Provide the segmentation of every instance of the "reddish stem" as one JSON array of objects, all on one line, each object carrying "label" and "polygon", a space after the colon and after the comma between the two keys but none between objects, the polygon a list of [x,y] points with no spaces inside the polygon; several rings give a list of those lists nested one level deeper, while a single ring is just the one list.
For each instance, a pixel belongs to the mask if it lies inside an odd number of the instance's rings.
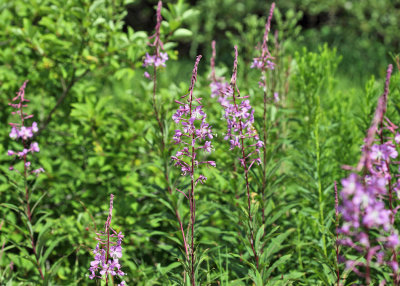
[{"label": "reddish stem", "polygon": [[[194,254],[194,236],[195,214],[195,192],[194,194],[195,186],[194,174],[195,158],[196,156],[194,143],[195,141],[195,134],[192,130],[191,145],[192,145],[191,156],[191,188],[189,194],[190,216],[191,223],[190,224],[191,232],[190,261],[190,278],[192,286],[195,286],[195,274],[194,261],[195,263]],[[200,54],[196,59],[196,60],[192,74],[191,84],[189,90],[189,96],[188,100],[189,104],[189,118],[193,117],[192,116],[193,91],[194,86],[197,79],[197,71],[199,62],[202,57]],[[184,231],[181,223],[181,229],[183,235]]]},{"label": "reddish stem", "polygon": [[[248,170],[246,161],[246,157],[244,145],[242,118],[239,115],[239,132],[241,143],[242,162],[244,170],[246,185],[247,196],[248,208],[248,223],[250,231],[250,243],[256,263],[257,270],[259,266],[259,259],[256,251],[254,245],[254,235],[253,222],[252,224],[253,219],[251,213],[251,208],[250,189],[248,177]],[[236,84],[237,72],[237,61],[238,55],[237,46],[235,46],[235,57],[233,73],[231,83],[233,102],[237,113],[239,111],[238,106],[236,102],[236,98],[235,93],[238,89]]]},{"label": "reddish stem", "polygon": [[[28,218],[29,223],[32,225],[32,215],[30,207],[29,190],[27,181],[28,175],[26,163],[27,163],[27,157],[26,153],[23,157],[24,165],[24,171],[23,175],[24,179],[25,192],[26,210],[26,214]],[[40,274],[42,280],[44,280],[44,275],[40,266],[39,259],[36,248],[36,243],[32,232],[30,232],[30,237],[32,249],[36,259],[37,268]],[[20,110],[19,112],[21,121],[21,127],[24,126],[24,120],[23,103],[25,100],[23,94],[24,94],[24,90],[20,90],[20,94],[23,93],[20,97],[20,102],[19,106]],[[23,145],[25,150],[27,147],[27,142],[26,140],[22,138]],[[25,88],[26,83],[27,81],[24,84],[23,88]]]},{"label": "reddish stem", "polygon": [[263,167],[262,188],[261,192],[262,196],[262,222],[265,226],[265,205],[264,207],[265,199],[265,190],[267,182],[266,177],[267,155],[267,120],[266,116],[267,112],[267,90],[266,92],[267,84],[266,74],[263,70],[264,76],[264,92],[263,101],[264,105],[263,116],[263,147]]},{"label": "reddish stem", "polygon": [[[105,225],[107,236],[106,259],[106,261],[107,263],[110,257],[109,251],[110,249],[110,227],[112,218],[113,202],[114,195],[112,193],[110,196],[110,201],[109,214]],[[108,273],[106,276],[106,286],[108,286]]]}]

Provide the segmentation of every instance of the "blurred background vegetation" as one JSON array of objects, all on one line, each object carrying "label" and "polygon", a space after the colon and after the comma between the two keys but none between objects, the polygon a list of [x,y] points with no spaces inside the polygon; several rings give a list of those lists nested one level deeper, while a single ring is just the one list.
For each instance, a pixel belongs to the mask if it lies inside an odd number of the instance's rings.
[{"label": "blurred background vegetation", "polygon": [[[34,188],[32,202],[46,194],[40,205],[47,217],[39,222],[42,213],[37,215],[35,233],[40,233],[49,252],[48,264],[44,265],[58,285],[86,285],[96,227],[100,230],[107,215],[109,194],[115,194],[114,225],[125,234],[123,266],[131,285],[169,285],[169,279],[181,276],[180,264],[179,233],[170,203],[178,205],[187,220],[188,212],[178,194],[168,198],[162,170],[165,159],[176,149],[172,144],[160,155],[157,123],[154,118],[151,97],[152,84],[143,78],[142,60],[146,52],[151,53],[148,37],[154,33],[156,1],[103,0],[0,0],[0,203],[20,204],[15,185],[10,184],[19,177],[9,172],[10,158],[6,154],[8,149],[18,147],[9,137],[10,108],[6,106],[25,79],[30,79],[25,93],[31,101],[30,110],[41,127],[37,139],[41,147],[36,164],[43,166],[47,173],[29,181]],[[281,226],[282,239],[291,236],[284,244],[281,240],[270,261],[277,261],[285,253],[291,254],[264,279],[270,281],[284,273],[287,279],[297,279],[304,285],[328,285],[335,280],[334,226],[331,219],[333,214],[333,181],[338,180],[346,173],[340,168],[344,164],[354,165],[379,94],[386,69],[400,49],[400,1],[380,0],[349,1],[341,0],[277,0],[269,42],[279,62],[275,76],[282,101],[280,108],[271,107],[271,140],[276,140],[269,152],[276,173],[271,174],[270,198],[271,226]],[[185,94],[189,86],[194,57],[203,54],[196,91],[203,97],[211,125],[220,133],[224,132],[220,106],[209,98],[209,65],[212,39],[217,41],[217,73],[229,79],[233,56],[233,45],[239,45],[239,84],[245,93],[252,95],[258,131],[261,125],[262,103],[258,86],[259,73],[249,68],[253,57],[257,55],[271,1],[247,0],[209,0],[195,1],[164,1],[162,35],[170,59],[165,70],[159,73],[157,99],[170,136],[166,141],[170,143],[175,126],[170,118],[176,106],[174,100]],[[240,174],[232,169],[237,163],[230,153],[218,151],[228,149],[221,136],[215,143],[217,151],[211,157],[219,168],[205,172],[210,181],[198,191],[199,241],[204,249],[211,249],[201,279],[212,285],[250,285],[248,271],[242,262],[227,254],[237,252],[246,253],[246,247],[238,238],[240,219],[235,207],[241,203],[235,196],[241,194],[243,181]],[[2,223],[0,242],[6,253],[0,260],[0,283],[13,280],[39,283],[35,267],[26,263],[24,256],[32,256],[23,231],[17,226],[24,225],[17,213],[1,207],[0,216]],[[171,180],[179,181],[180,173],[169,167]],[[399,95],[398,76],[393,81],[393,94]],[[392,122],[400,116],[391,108]],[[321,234],[327,237],[328,249],[321,239]],[[393,99],[394,107],[399,108],[399,101]],[[49,267],[60,261],[57,270]],[[54,237],[60,238],[56,245],[51,242]]]},{"label": "blurred background vegetation", "polygon": [[[372,74],[381,76],[385,73],[386,64],[390,59],[391,54],[398,52],[400,45],[400,40],[398,36],[398,28],[400,24],[400,1],[378,0],[353,1],[347,0],[321,1],[317,0],[280,0],[275,2],[282,16],[279,22],[275,15],[273,20],[272,31],[286,32],[283,26],[285,21],[292,21],[299,29],[296,33],[283,35],[286,38],[290,38],[293,51],[305,45],[310,51],[316,51],[319,43],[326,43],[337,48],[339,54],[344,57],[339,67],[340,72],[356,80],[364,79]],[[190,40],[179,44],[180,57],[192,58],[197,54],[210,54],[210,41],[216,39],[221,47],[220,52],[222,59],[229,62],[229,56],[223,57],[223,52],[232,45],[228,35],[233,35],[237,38],[241,39],[256,29],[262,30],[270,5],[272,1],[248,0],[244,1],[224,0],[203,0],[185,2],[197,11],[186,23],[194,34]],[[151,31],[155,23],[153,8],[157,1],[135,1],[127,6],[128,12],[126,23],[136,30],[144,30]],[[250,40],[257,42],[259,37]]]}]

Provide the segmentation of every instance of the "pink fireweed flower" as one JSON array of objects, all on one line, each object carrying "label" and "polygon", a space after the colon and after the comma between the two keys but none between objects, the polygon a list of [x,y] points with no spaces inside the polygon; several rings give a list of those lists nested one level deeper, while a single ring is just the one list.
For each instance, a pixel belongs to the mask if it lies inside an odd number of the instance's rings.
[{"label": "pink fireweed flower", "polygon": [[[93,251],[94,256],[95,254],[94,260],[89,264],[91,265],[89,269],[90,273],[89,278],[91,279],[98,278],[103,280],[108,281],[108,275],[121,277],[126,274],[121,270],[121,266],[119,260],[122,256],[122,248],[121,246],[124,235],[120,232],[116,232],[111,226],[114,194],[110,194],[110,201],[109,214],[105,226],[105,232],[102,231],[96,234],[97,235],[96,239],[98,242],[95,249]],[[126,285],[123,280],[120,285]]]},{"label": "pink fireweed flower", "polygon": [[[38,132],[38,126],[36,122],[33,122],[31,126],[27,126],[27,120],[33,117],[33,115],[27,114],[24,110],[28,107],[26,103],[30,101],[25,98],[25,91],[28,81],[25,81],[23,85],[20,88],[19,92],[17,92],[17,96],[13,98],[11,103],[8,105],[12,107],[17,110],[11,114],[18,115],[19,121],[18,123],[10,123],[11,129],[9,135],[10,139],[19,140],[22,142],[23,147],[22,151],[7,150],[7,156],[15,156],[14,158],[20,160],[24,162],[24,170],[23,175],[25,176],[29,175],[28,170],[31,166],[31,162],[28,159],[28,153],[40,152],[39,144],[36,142],[29,142],[34,135],[34,133]],[[39,174],[40,172],[44,172],[43,168],[33,170],[29,174]],[[14,167],[10,167],[10,170],[15,170]]]},{"label": "pink fireweed flower", "polygon": [[394,141],[398,144],[400,144],[400,133],[397,132],[394,139],[396,140]]},{"label": "pink fireweed flower", "polygon": [[280,100],[279,95],[276,91],[274,94],[274,99],[275,103],[278,103]]}]

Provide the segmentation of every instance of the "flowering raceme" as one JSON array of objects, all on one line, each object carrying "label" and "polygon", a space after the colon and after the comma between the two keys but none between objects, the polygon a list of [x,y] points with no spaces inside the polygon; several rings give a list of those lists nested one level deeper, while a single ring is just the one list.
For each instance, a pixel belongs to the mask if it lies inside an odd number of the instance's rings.
[{"label": "flowering raceme", "polygon": [[[121,246],[124,235],[120,232],[118,233],[110,227],[111,223],[113,206],[113,200],[114,196],[112,193],[110,196],[110,201],[109,214],[105,226],[105,231],[98,232],[96,239],[98,242],[96,248],[92,251],[95,255],[94,261],[91,262],[91,266],[88,270],[92,273],[89,276],[90,279],[98,278],[103,279],[108,283],[108,276],[123,276],[126,274],[121,270],[121,266],[119,260],[122,256],[122,248]],[[123,280],[118,286],[125,286],[126,284]],[[115,239],[115,241],[111,240]]]},{"label": "flowering raceme", "polygon": [[[168,59],[168,54],[163,52],[160,52],[160,49],[163,49],[163,44],[160,38],[160,31],[162,19],[161,13],[162,5],[162,1],[158,1],[157,12],[157,21],[155,29],[155,34],[148,39],[150,39],[154,38],[154,42],[153,43],[148,45],[155,47],[155,53],[154,55],[150,55],[146,53],[143,64],[144,67],[154,66],[155,69],[161,66],[166,68],[166,62]],[[145,72],[145,76],[146,78],[150,78],[150,77],[149,73]]]},{"label": "flowering raceme", "polygon": [[[213,137],[211,126],[206,121],[207,116],[203,110],[201,103],[201,99],[193,98],[193,89],[197,74],[197,66],[202,56],[198,56],[193,73],[192,83],[189,92],[189,98],[187,103],[177,101],[180,105],[172,118],[176,123],[181,125],[181,129],[175,130],[175,135],[172,137],[176,144],[182,144],[183,148],[176,153],[176,155],[171,157],[174,162],[175,160],[175,165],[180,167],[183,175],[187,175],[194,176],[194,168],[201,164],[205,164],[209,166],[215,167],[216,165],[214,161],[197,161],[197,150],[202,150],[209,154],[212,150],[211,140]],[[203,183],[207,178],[201,175],[196,179],[196,183],[199,182]],[[193,158],[193,165],[191,161]],[[186,94],[183,98],[187,97]]]},{"label": "flowering raceme", "polygon": [[273,61],[274,58],[271,55],[268,48],[268,37],[270,30],[271,22],[275,5],[275,3],[272,3],[270,10],[268,19],[265,27],[265,31],[263,39],[263,43],[261,49],[261,56],[253,59],[253,64],[252,62],[251,68],[255,68],[261,70],[261,71],[265,71],[268,69],[272,70],[275,68],[275,64]]},{"label": "flowering raceme", "polygon": [[211,73],[210,77],[211,81],[210,85],[211,91],[211,97],[213,98],[218,97],[218,102],[223,106],[228,104],[226,97],[226,95],[229,91],[230,87],[229,83],[226,81],[224,77],[216,77],[215,66],[216,50],[215,45],[215,41],[212,41],[212,48],[211,69]]},{"label": "flowering raceme", "polygon": [[[28,176],[28,173],[34,174],[38,174],[45,171],[42,167],[32,170],[31,169],[31,163],[28,159],[28,154],[38,152],[40,151],[39,144],[36,142],[29,142],[32,137],[33,139],[34,133],[38,132],[38,127],[36,122],[33,122],[31,126],[25,126],[26,120],[32,118],[34,115],[29,115],[22,110],[27,107],[27,102],[30,102],[25,97],[25,89],[28,81],[25,81],[23,85],[21,86],[17,96],[13,98],[11,103],[8,104],[17,110],[11,113],[14,115],[18,115],[20,122],[18,123],[10,123],[11,127],[11,130],[9,134],[9,137],[15,140],[21,139],[24,148],[20,151],[8,150],[7,155],[10,156],[14,156],[18,159],[24,161],[24,176]],[[14,170],[14,166],[10,166],[10,170]]]},{"label": "flowering raceme", "polygon": [[[224,104],[225,112],[224,117],[227,122],[227,132],[224,138],[225,140],[229,140],[231,150],[237,148],[244,151],[246,149],[246,153],[239,159],[242,166],[248,170],[252,167],[254,163],[261,164],[261,160],[259,156],[260,150],[264,143],[260,140],[257,132],[253,125],[254,123],[254,110],[250,104],[250,101],[244,97],[238,97],[234,95],[234,89],[238,90],[236,86],[237,60],[237,47],[235,47],[235,54],[234,73],[232,76],[231,85],[226,93],[226,101]],[[236,101],[240,99],[245,99],[239,105]],[[249,145],[244,143],[249,140],[253,140]]]},{"label": "flowering raceme", "polygon": [[[365,140],[360,161],[356,170],[362,171],[362,175],[351,173],[347,178],[342,180],[342,189],[341,193],[342,203],[339,208],[344,221],[339,232],[345,235],[344,239],[338,241],[340,244],[351,247],[359,252],[365,254],[366,262],[351,260],[346,261],[347,268],[351,269],[364,278],[369,285],[370,281],[370,265],[374,262],[380,265],[385,263],[393,269],[393,278],[395,283],[399,282],[398,265],[396,257],[400,243],[398,233],[394,226],[394,219],[397,209],[393,209],[393,193],[397,190],[392,181],[396,176],[392,175],[390,166],[399,163],[394,161],[398,156],[396,148],[398,132],[398,127],[385,117],[390,78],[393,66],[389,65],[384,92],[379,100],[374,119]],[[371,230],[378,233],[378,237],[371,236]],[[364,267],[366,271],[360,271],[359,267]],[[388,131],[390,136],[383,136]]]}]

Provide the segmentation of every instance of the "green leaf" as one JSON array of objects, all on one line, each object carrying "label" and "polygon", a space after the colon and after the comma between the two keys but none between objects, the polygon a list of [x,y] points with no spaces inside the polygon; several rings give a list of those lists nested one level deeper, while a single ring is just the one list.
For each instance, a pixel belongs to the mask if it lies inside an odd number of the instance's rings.
[{"label": "green leaf", "polygon": [[40,229],[36,244],[37,244],[37,253],[41,255],[42,252],[45,244],[46,242],[45,235],[53,225],[53,223],[49,222],[47,222],[45,226],[41,229]]},{"label": "green leaf", "polygon": [[1,204],[0,205],[0,206],[8,208],[17,212],[18,213],[19,213],[24,211],[20,208],[22,207],[15,206],[17,205],[7,203],[3,203]]},{"label": "green leaf", "polygon": [[181,266],[181,262],[175,262],[165,267],[161,267],[157,270],[159,270],[161,275],[164,275],[168,273],[172,270],[176,268]]},{"label": "green leaf", "polygon": [[263,242],[262,244],[261,239],[264,234],[264,229],[265,231],[264,225],[260,227],[257,232],[255,242],[255,247],[257,254],[259,254],[261,250],[262,246],[263,248]]},{"label": "green leaf", "polygon": [[47,285],[48,285],[52,278],[56,275],[58,270],[61,265],[62,262],[73,253],[76,251],[75,249],[71,251],[68,254],[63,256],[53,263],[49,271],[46,272],[45,277],[44,284]]},{"label": "green leaf", "polygon": [[276,261],[269,267],[268,268],[265,274],[265,277],[269,278],[273,271],[278,267],[283,264],[284,264],[290,259],[291,255],[292,254],[288,254],[281,257]]},{"label": "green leaf", "polygon": [[248,274],[252,281],[254,282],[256,286],[262,286],[264,285],[263,282],[261,275],[258,271],[258,270],[254,269],[256,270],[251,269],[250,271],[249,269],[249,274]]},{"label": "green leaf", "polygon": [[41,196],[40,197],[33,206],[31,210],[31,213],[34,214],[34,211],[43,198],[47,195],[47,192],[46,192]]},{"label": "green leaf", "polygon": [[49,246],[46,250],[44,255],[39,258],[39,263],[43,268],[45,265],[45,263],[47,259],[53,250],[59,243],[60,242],[66,238],[66,236],[63,236],[51,242]]},{"label": "green leaf", "polygon": [[264,252],[261,258],[262,263],[265,263],[271,259],[273,254],[274,254],[286,246],[283,243],[283,241],[296,229],[290,229],[285,232],[272,239],[271,240],[268,245],[267,249]]},{"label": "green leaf", "polygon": [[193,34],[190,30],[183,28],[178,28],[173,34],[171,38],[171,40],[179,40],[186,41],[190,40]]}]

